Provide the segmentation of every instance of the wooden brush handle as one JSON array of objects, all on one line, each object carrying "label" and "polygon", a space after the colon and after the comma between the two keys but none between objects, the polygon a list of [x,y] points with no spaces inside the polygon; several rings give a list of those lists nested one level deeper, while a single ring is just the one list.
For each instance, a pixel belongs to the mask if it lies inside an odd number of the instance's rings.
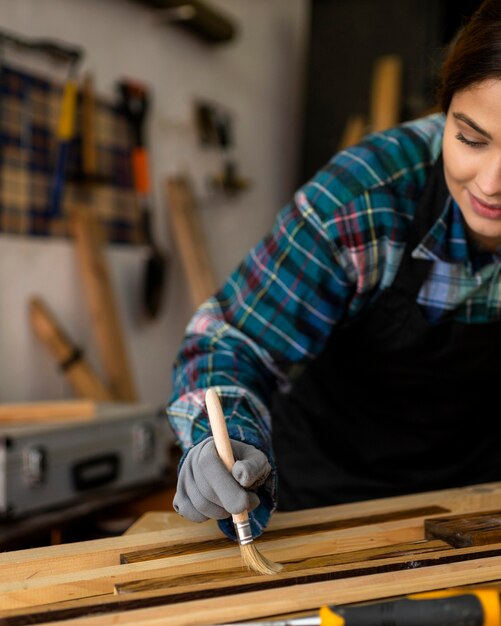
[{"label": "wooden brush handle", "polygon": [[[209,388],[206,393],[205,399],[209,417],[209,420],[215,445],[219,456],[230,473],[235,462],[223,412],[219,398],[214,389]],[[232,516],[235,523],[247,521],[248,515],[246,511]]]}]

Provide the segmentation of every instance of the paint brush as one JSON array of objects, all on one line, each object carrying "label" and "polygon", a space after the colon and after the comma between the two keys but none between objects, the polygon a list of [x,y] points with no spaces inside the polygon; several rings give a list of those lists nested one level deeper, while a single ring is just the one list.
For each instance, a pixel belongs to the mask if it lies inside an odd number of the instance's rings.
[{"label": "paint brush", "polygon": [[[238,541],[243,562],[249,569],[261,574],[274,574],[282,571],[282,565],[272,562],[259,553],[254,543],[247,511],[232,515]],[[235,462],[223,412],[219,398],[214,388],[209,388],[206,393],[205,399],[215,445],[219,456],[230,473]]]}]

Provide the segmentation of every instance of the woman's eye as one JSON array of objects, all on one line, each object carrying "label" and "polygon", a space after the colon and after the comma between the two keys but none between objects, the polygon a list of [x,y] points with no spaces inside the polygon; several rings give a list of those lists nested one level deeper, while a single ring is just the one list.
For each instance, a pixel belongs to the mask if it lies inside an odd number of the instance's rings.
[{"label": "woman's eye", "polygon": [[484,142],[468,140],[460,131],[456,136],[455,135],[456,139],[465,144],[471,147],[477,148],[487,144]]}]

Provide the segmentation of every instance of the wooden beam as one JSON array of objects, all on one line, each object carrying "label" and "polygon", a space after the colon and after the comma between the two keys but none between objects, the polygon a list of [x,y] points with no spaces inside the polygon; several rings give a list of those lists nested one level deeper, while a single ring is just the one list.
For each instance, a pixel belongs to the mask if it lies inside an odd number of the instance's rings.
[{"label": "wooden beam", "polygon": [[95,419],[96,415],[96,403],[88,400],[79,400],[75,401],[60,401],[0,404],[0,424],[10,423],[14,424],[40,422],[45,423],[59,421],[65,422],[74,421],[86,421]]},{"label": "wooden beam", "polygon": [[108,379],[108,385],[115,399],[133,402],[137,399],[133,377],[128,358],[118,307],[116,301],[104,248],[104,236],[102,226],[90,207],[78,207],[71,218],[78,260],[98,347]]},{"label": "wooden beam", "polygon": [[402,59],[397,55],[386,55],[377,58],[374,64],[371,95],[370,114],[370,127],[371,131],[382,131],[396,125],[400,120],[401,91],[402,73]]},{"label": "wooden beam", "polygon": [[172,226],[176,247],[178,251],[186,278],[193,306],[196,308],[216,291],[217,285],[205,238],[192,191],[186,177],[168,178],[166,185],[170,220]]}]

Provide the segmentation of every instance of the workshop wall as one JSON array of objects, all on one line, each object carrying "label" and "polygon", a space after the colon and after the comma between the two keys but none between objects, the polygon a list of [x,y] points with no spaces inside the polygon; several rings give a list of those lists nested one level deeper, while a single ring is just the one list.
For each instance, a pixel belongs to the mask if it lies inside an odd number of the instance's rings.
[{"label": "workshop wall", "polygon": [[[210,0],[236,22],[239,31],[235,41],[213,48],[160,19],[153,9],[131,0],[0,0],[0,27],[30,37],[53,37],[85,48],[82,71],[91,70],[98,96],[114,98],[116,81],[127,76],[147,83],[154,97],[147,133],[154,186],[155,236],[162,249],[171,257],[168,286],[160,318],[148,322],[141,311],[143,264],[148,253],[143,246],[109,245],[107,251],[134,377],[141,401],[164,403],[171,390],[171,366],[192,307],[169,227],[165,177],[181,173],[189,175],[194,185],[209,253],[220,283],[242,256],[269,229],[277,212],[289,198],[296,184],[301,101],[308,27],[309,0]],[[102,373],[95,345],[95,339],[71,240],[0,234],[0,402],[12,402],[73,397],[72,391],[45,348],[30,330],[27,305],[31,296],[41,295],[73,338],[85,351],[86,357],[98,373]],[[221,164],[221,154],[216,150],[203,150],[198,144],[192,117],[192,102],[198,98],[220,104],[232,114],[235,145],[232,151],[241,172],[251,183],[250,188],[233,197],[217,196],[207,188],[206,180]]]}]

